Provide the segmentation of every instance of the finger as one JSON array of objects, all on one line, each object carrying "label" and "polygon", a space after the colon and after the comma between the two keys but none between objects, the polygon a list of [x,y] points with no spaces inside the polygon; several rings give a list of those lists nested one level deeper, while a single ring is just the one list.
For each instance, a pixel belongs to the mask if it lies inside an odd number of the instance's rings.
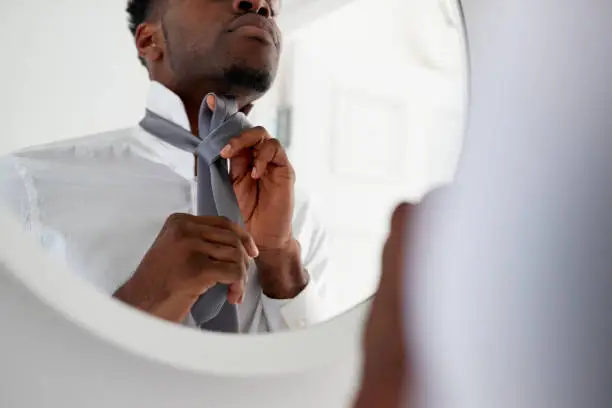
[{"label": "finger", "polygon": [[206,102],[208,106],[211,111],[214,111],[216,106],[216,100],[214,96],[215,95],[207,95],[206,98]]},{"label": "finger", "polygon": [[[390,264],[390,269],[404,268],[404,263],[406,259],[404,253],[407,249],[408,245],[412,246],[417,243],[408,242],[410,229],[413,227],[413,219],[418,210],[420,215],[419,218],[431,212],[438,200],[438,198],[445,189],[437,189],[428,193],[418,205],[403,203],[397,206],[392,216],[390,224],[390,230],[385,249],[388,253],[384,257]],[[383,264],[383,274],[385,270]]]},{"label": "finger", "polygon": [[246,280],[244,279],[233,283],[229,285],[228,291],[228,295],[227,299],[230,304],[241,304],[243,299],[246,286]]},{"label": "finger", "polygon": [[258,126],[247,130],[240,135],[234,138],[221,150],[220,154],[222,158],[229,159],[236,156],[245,149],[251,148],[266,140],[272,138],[263,127]]},{"label": "finger", "polygon": [[213,260],[230,263],[241,264],[248,268],[250,258],[243,245],[241,244],[237,247],[197,239],[194,238],[190,240],[192,248],[192,250],[204,255]]},{"label": "finger", "polygon": [[194,222],[184,226],[183,235],[188,238],[197,238],[202,241],[207,241],[211,243],[225,245],[230,247],[237,248],[243,245],[242,237],[231,229],[220,225],[215,225],[199,224]]},{"label": "finger", "polygon": [[208,258],[202,258],[205,259],[200,267],[198,278],[201,278],[202,282],[210,287],[211,283],[231,285],[242,280],[246,279],[247,267],[243,264],[239,263],[219,261]]},{"label": "finger", "polygon": [[217,261],[213,261],[216,266],[218,267],[217,272],[218,270],[217,282],[223,284],[232,285],[238,282],[243,282],[246,278],[247,269],[244,264],[226,263]]},{"label": "finger", "polygon": [[250,177],[250,170],[252,166],[253,153],[248,150],[243,150],[241,154],[234,155],[230,161],[230,175],[232,182],[242,181],[245,177]]},{"label": "finger", "polygon": [[255,156],[253,164],[252,177],[255,179],[261,178],[270,164],[280,166],[286,166],[290,164],[284,149],[278,140],[274,139],[268,139],[255,148]]},{"label": "finger", "polygon": [[409,225],[412,206],[406,203],[401,203],[395,210],[391,218],[389,235],[383,250],[383,259],[382,272],[380,284],[380,289],[384,289],[394,287],[399,283],[402,272],[403,274],[406,245],[406,236]]},{"label": "finger", "polygon": [[415,242],[408,242],[410,229],[413,228],[415,213],[419,213],[419,219],[422,219],[434,209],[439,197],[445,189],[437,189],[428,193],[417,206],[405,203],[399,205],[394,212],[391,221],[390,230],[387,242],[383,251],[383,259],[388,265],[383,264],[383,280],[387,274],[387,279],[393,280],[398,283],[401,278],[401,274],[395,271],[404,271],[406,259],[405,253],[408,249],[408,246],[419,244]]},{"label": "finger", "polygon": [[[224,217],[215,217],[199,216],[193,218],[194,222],[190,224],[186,227],[191,233],[205,238],[208,241],[227,244],[236,246],[236,238],[239,238],[240,242],[244,245],[249,256],[255,258],[259,255],[259,251],[255,242],[250,234],[237,224]],[[228,235],[228,231],[232,233]]]},{"label": "finger", "polygon": [[410,214],[412,209],[412,205],[407,203],[402,203],[396,207],[392,216],[391,223],[391,230],[390,235],[393,240],[397,240],[398,243],[403,243],[405,239]]},{"label": "finger", "polygon": [[[407,276],[408,266],[406,264],[409,259],[407,251],[419,244],[419,242],[413,242],[411,236],[411,231],[415,226],[415,217],[418,211],[418,216],[420,220],[428,218],[435,212],[437,202],[445,189],[436,189],[425,196],[421,203],[416,206],[405,203],[399,205],[395,210],[391,218],[389,235],[383,250],[383,262],[379,290],[382,294],[381,298],[386,298],[392,303],[399,303],[400,293],[398,288],[403,288],[403,283]],[[420,239],[424,239],[421,235]]]}]

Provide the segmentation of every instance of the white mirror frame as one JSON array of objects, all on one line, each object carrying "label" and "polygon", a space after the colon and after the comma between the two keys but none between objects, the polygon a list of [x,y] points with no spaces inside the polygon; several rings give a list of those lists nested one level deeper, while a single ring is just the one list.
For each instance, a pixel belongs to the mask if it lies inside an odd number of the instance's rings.
[{"label": "white mirror frame", "polygon": [[[0,311],[0,325],[2,332],[0,339],[0,406],[20,407],[47,406],[80,407],[109,406],[118,407],[129,406],[166,407],[168,402],[160,403],[160,394],[171,395],[175,401],[191,394],[185,407],[212,398],[216,407],[235,407],[238,400],[249,400],[249,406],[277,406],[271,403],[282,395],[295,399],[297,406],[312,407],[312,397],[323,398],[320,388],[284,386],[276,396],[260,392],[259,399],[252,394],[248,399],[241,393],[264,379],[282,379],[283,383],[305,384],[333,382],[339,387],[327,396],[328,406],[341,406],[355,384],[358,365],[362,325],[368,309],[368,302],[333,320],[306,330],[270,335],[237,336],[198,331],[162,321],[108,298],[51,258],[5,214],[0,214]],[[101,377],[106,380],[119,376],[126,379],[126,385],[149,380],[152,371],[171,379],[180,373],[200,385],[187,390],[188,380],[181,384],[170,384],[162,393],[153,388],[147,393],[134,386],[135,394],[123,389],[120,394],[111,385],[97,406],[92,400]],[[28,394],[29,384],[51,383],[44,396]],[[219,391],[219,381],[234,380],[243,385],[227,390]],[[75,348],[86,354],[75,354]]]}]

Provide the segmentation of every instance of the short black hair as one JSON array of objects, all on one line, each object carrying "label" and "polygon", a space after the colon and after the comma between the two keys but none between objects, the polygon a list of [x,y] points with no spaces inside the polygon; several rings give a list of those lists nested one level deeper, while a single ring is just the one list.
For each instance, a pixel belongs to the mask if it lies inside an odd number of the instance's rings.
[{"label": "short black hair", "polygon": [[149,17],[152,11],[155,0],[128,0],[126,11],[128,15],[128,22],[130,31],[134,36],[138,27],[141,24]]},{"label": "short black hair", "polygon": [[[126,11],[128,15],[128,26],[130,31],[135,38],[136,32],[139,26],[149,18],[153,11],[154,3],[160,0],[128,0]],[[146,62],[143,57],[138,57],[143,66],[147,67]]]}]

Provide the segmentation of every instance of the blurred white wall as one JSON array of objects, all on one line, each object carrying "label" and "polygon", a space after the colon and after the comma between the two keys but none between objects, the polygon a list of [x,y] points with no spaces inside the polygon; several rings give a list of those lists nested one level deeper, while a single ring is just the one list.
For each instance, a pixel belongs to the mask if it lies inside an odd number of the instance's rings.
[{"label": "blurred white wall", "polygon": [[460,14],[454,1],[420,0],[355,0],[292,33],[292,68],[285,65],[289,100],[294,109],[293,134],[290,155],[300,182],[316,200],[330,235],[333,270],[329,277],[331,286],[336,288],[339,310],[346,309],[373,294],[377,287],[382,246],[386,237],[388,221],[395,206],[402,201],[416,202],[434,186],[451,181],[461,146],[466,106],[466,68]]},{"label": "blurred white wall", "polygon": [[57,0],[51,1],[29,0],[10,1],[4,0],[0,17],[0,47],[3,51],[0,73],[0,119],[3,134],[0,139],[0,154],[25,146],[131,125],[137,121],[142,111],[148,80],[145,70],[139,65],[127,25],[124,11],[126,0]]}]

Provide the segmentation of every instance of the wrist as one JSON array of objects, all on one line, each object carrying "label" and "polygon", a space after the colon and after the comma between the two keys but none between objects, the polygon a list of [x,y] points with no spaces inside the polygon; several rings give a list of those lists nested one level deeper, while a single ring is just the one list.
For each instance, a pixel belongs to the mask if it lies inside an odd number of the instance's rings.
[{"label": "wrist", "polygon": [[293,257],[299,259],[301,255],[301,247],[298,241],[292,238],[285,242],[282,246],[272,248],[264,247],[259,247],[259,256],[254,260],[264,263],[277,263],[284,259],[287,259],[287,257]]},{"label": "wrist", "polygon": [[257,266],[260,284],[264,293],[267,296],[274,299],[291,299],[297,296],[307,286],[309,278],[307,273],[304,269],[301,260],[301,250],[299,242],[293,238],[283,248],[260,250],[260,253],[255,262]]}]

